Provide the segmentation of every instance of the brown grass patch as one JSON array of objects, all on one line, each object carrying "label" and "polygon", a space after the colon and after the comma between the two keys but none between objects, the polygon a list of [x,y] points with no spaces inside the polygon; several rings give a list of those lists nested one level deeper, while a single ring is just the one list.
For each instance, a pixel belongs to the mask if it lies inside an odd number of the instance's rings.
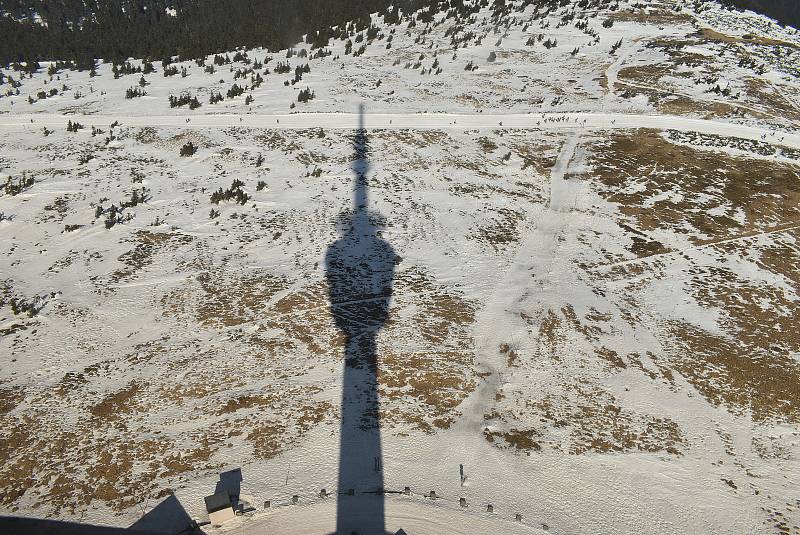
[{"label": "brown grass patch", "polygon": [[630,10],[618,11],[611,13],[608,18],[616,22],[634,22],[646,25],[670,25],[691,24],[694,20],[694,18],[684,13],[679,13],[666,9],[639,9],[631,8]]},{"label": "brown grass patch", "polygon": [[[538,400],[525,400],[525,411],[532,411],[545,426],[537,430],[518,431],[511,421],[507,424],[498,422],[499,413],[486,414],[485,418],[494,424],[511,426],[509,431],[484,431],[485,438],[492,443],[499,436],[518,449],[538,451],[543,445],[548,444],[554,449],[561,449],[563,429],[568,432],[567,451],[572,454],[625,452],[629,451],[666,452],[678,456],[684,441],[683,435],[675,422],[667,418],[636,414],[622,408],[611,394],[586,382],[579,380],[565,385],[562,394],[549,394]],[[511,420],[516,418],[510,413]]]},{"label": "brown grass patch", "polygon": [[616,351],[603,347],[595,348],[595,354],[604,361],[605,361],[608,366],[613,369],[626,369],[627,367],[625,362]]},{"label": "brown grass patch", "polygon": [[4,387],[0,387],[0,415],[5,414],[15,409],[20,402],[25,398],[20,388]]},{"label": "brown grass patch", "polygon": [[[269,419],[265,422],[263,418],[259,418],[259,422],[253,426],[246,436],[246,440],[253,446],[253,453],[257,458],[269,459],[274,457],[296,444],[303,436],[316,426],[327,420],[331,420],[336,413],[336,408],[328,401],[307,401],[284,412],[284,416],[279,419]],[[307,400],[313,392],[309,391],[298,399]]]},{"label": "brown grass patch", "polygon": [[134,410],[136,406],[136,396],[140,393],[142,386],[137,381],[131,381],[128,385],[117,391],[109,394],[98,403],[90,407],[89,411],[94,417],[105,419],[117,418]]},{"label": "brown grass patch", "polygon": [[564,339],[558,334],[562,326],[562,322],[561,317],[552,310],[548,309],[547,313],[540,323],[538,332],[539,336],[540,345],[543,345],[550,350],[552,356],[560,360],[556,355],[556,349],[560,346],[560,342]]},{"label": "brown grass patch", "polygon": [[377,135],[390,146],[399,143],[418,148],[423,148],[431,146],[444,145],[449,136],[446,132],[438,130],[382,130]]},{"label": "brown grass patch", "polygon": [[459,103],[471,106],[476,109],[484,108],[485,103],[479,100],[475,96],[468,94],[462,94],[457,96],[453,98]]},{"label": "brown grass patch", "polygon": [[750,43],[767,46],[775,46],[792,48],[796,49],[800,48],[797,44],[785,41],[770,38],[758,35],[748,34],[741,37],[732,36],[718,32],[710,28],[702,28],[697,34],[705,39],[716,42],[733,43]]},{"label": "brown grass patch", "polygon": [[685,323],[669,322],[667,328],[674,341],[668,351],[674,368],[680,373],[712,404],[725,406],[729,411],[738,414],[747,414],[756,421],[775,419],[797,422],[800,411],[800,366],[788,355],[774,354],[770,355],[753,353],[732,339],[711,333]]},{"label": "brown grass patch", "polygon": [[511,148],[515,155],[523,160],[522,171],[530,168],[541,177],[549,177],[552,168],[555,164],[560,150],[560,146],[546,145],[535,145],[528,143],[513,143]]},{"label": "brown grass patch", "polygon": [[133,239],[136,243],[135,247],[118,258],[125,266],[111,274],[111,282],[118,282],[129,280],[139,271],[152,264],[156,254],[168,248],[175,248],[190,243],[193,238],[187,235],[156,232],[141,230],[134,234]]},{"label": "brown grass patch", "polygon": [[516,349],[512,348],[508,343],[502,343],[499,349],[500,353],[506,356],[506,363],[509,368],[518,366],[519,355]]},{"label": "brown grass patch", "polygon": [[800,120],[800,113],[784,96],[777,92],[766,82],[758,78],[747,78],[745,81],[747,100],[760,108],[763,108],[765,114],[773,116],[781,116],[796,121]]},{"label": "brown grass patch", "polygon": [[[665,98],[658,98],[654,103],[658,110],[665,114],[674,115],[700,115],[703,119],[708,119],[730,117],[736,115],[738,108],[732,105],[720,102],[712,101],[703,101],[681,96],[673,96]],[[759,118],[766,118],[768,115],[758,115]],[[756,116],[751,111],[750,114]]]},{"label": "brown grass patch", "polygon": [[518,242],[520,238],[518,223],[524,219],[523,213],[507,208],[499,208],[494,211],[491,223],[477,228],[470,237],[491,246],[495,251],[499,251],[514,243]]},{"label": "brown grass patch", "polygon": [[[417,268],[397,273],[388,322],[378,336],[378,362],[379,386],[388,424],[411,424],[427,431],[447,426],[454,419],[455,409],[476,386],[473,343],[469,329],[475,320],[476,304],[461,297],[459,293],[435,283],[427,273]],[[287,366],[293,375],[313,366],[323,358],[342,359],[345,339],[336,326],[329,308],[328,286],[325,281],[314,282],[290,291],[291,282],[264,273],[249,279],[220,271],[212,275],[204,271],[195,280],[163,297],[164,314],[191,320],[207,327],[218,328],[256,323],[260,328],[237,338],[264,361],[297,364]],[[258,410],[277,403],[269,394],[249,394],[228,400],[221,408],[214,408],[223,415],[246,409]],[[252,436],[264,451],[276,451],[265,437],[270,431],[266,428]],[[412,344],[415,350],[401,353],[396,350],[401,345]],[[298,393],[294,397],[301,398],[306,394]]]},{"label": "brown grass patch", "polygon": [[[15,503],[24,496],[32,503],[34,508],[44,505],[55,514],[65,509],[72,514],[87,507],[93,500],[100,500],[113,509],[120,511],[145,501],[157,493],[161,478],[193,470],[211,469],[208,459],[216,449],[207,442],[185,449],[166,439],[147,439],[133,433],[124,426],[116,426],[112,439],[97,435],[106,425],[104,418],[91,423],[79,422],[78,428],[68,431],[60,428],[60,423],[37,416],[26,415],[18,418],[3,420],[0,441],[0,502],[11,511],[17,510]],[[180,458],[189,458],[192,462],[176,463]]]},{"label": "brown grass patch", "polygon": [[[600,194],[620,204],[619,213],[636,222],[640,233],[658,228],[669,229],[681,234],[690,233],[689,238],[697,244],[707,240],[732,238],[748,232],[759,232],[800,218],[800,168],[790,164],[759,160],[756,166],[746,159],[671,144],[653,131],[640,131],[635,135],[612,135],[595,148],[589,158],[594,169],[589,176],[600,183]],[[677,202],[670,199],[650,200],[665,194],[678,194],[683,198]],[[713,215],[708,212],[715,208],[725,208],[724,214]],[[637,191],[623,191],[634,182],[639,185]],[[736,214],[744,214],[744,223],[733,218]],[[705,195],[711,196],[703,202],[696,200]]]},{"label": "brown grass patch", "polygon": [[625,67],[619,70],[618,78],[621,83],[628,81],[645,85],[657,85],[661,77],[673,73],[674,65],[670,63],[662,63],[660,64],[653,64]]},{"label": "brown grass patch", "polygon": [[288,288],[289,282],[283,278],[267,273],[248,273],[234,274],[212,270],[198,274],[193,280],[186,283],[189,288],[182,286],[162,297],[161,301],[165,315],[190,316],[199,324],[206,327],[232,327],[261,320],[268,320],[268,312],[272,305],[270,301],[275,295]]},{"label": "brown grass patch", "polygon": [[495,151],[499,146],[490,139],[486,137],[478,138],[477,142],[482,151],[487,154]]},{"label": "brown grass patch", "polygon": [[521,451],[541,451],[541,446],[539,440],[534,440],[542,435],[536,429],[520,430],[513,428],[506,432],[492,432],[488,428],[484,430],[484,436],[488,442],[496,443],[496,439],[503,439],[507,445]]}]

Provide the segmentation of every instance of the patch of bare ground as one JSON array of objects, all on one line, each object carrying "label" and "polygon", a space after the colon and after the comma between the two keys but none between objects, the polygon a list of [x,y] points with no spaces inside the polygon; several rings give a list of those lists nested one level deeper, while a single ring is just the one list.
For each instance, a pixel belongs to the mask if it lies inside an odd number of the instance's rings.
[{"label": "patch of bare ground", "polygon": [[284,278],[267,273],[250,272],[232,273],[219,270],[210,269],[202,271],[190,280],[161,298],[161,302],[165,315],[193,318],[198,324],[207,327],[232,327],[265,319],[270,308],[272,298],[289,287],[289,282]]},{"label": "patch of bare ground", "polygon": [[499,349],[500,353],[506,357],[506,364],[508,368],[510,368],[518,366],[519,357],[518,350],[507,343],[502,343]]},{"label": "patch of bare ground", "polygon": [[470,351],[435,351],[396,353],[387,349],[379,352],[378,382],[382,408],[381,413],[382,425],[390,427],[411,425],[420,430],[430,433],[437,429],[448,428],[457,416],[456,408],[477,385],[472,368],[474,356]]},{"label": "patch of bare ground", "polygon": [[98,499],[114,510],[123,510],[157,495],[165,478],[190,471],[215,468],[208,460],[216,448],[201,436],[188,438],[189,446],[182,446],[166,438],[143,438],[139,430],[131,430],[125,425],[115,425],[112,433],[107,433],[110,422],[104,420],[80,421],[67,431],[53,414],[28,413],[17,417],[0,416],[0,503],[12,512],[17,510],[16,502],[25,495],[34,508],[45,507],[55,515],[64,510],[73,514]]},{"label": "patch of bare ground", "polygon": [[729,242],[713,245],[725,257],[750,258],[761,268],[784,278],[787,288],[744,277],[725,266],[696,269],[689,288],[700,305],[718,310],[720,314],[718,322],[723,334],[712,333],[688,324],[673,322],[666,324],[670,339],[668,357],[674,367],[711,403],[723,406],[733,413],[747,415],[755,421],[778,421],[797,422],[800,417],[800,364],[794,356],[800,351],[800,337],[796,328],[796,318],[800,316],[800,258],[797,229],[771,236],[769,243],[748,244]]},{"label": "patch of bare ground", "polygon": [[[659,96],[650,100],[661,113],[672,115],[698,115],[705,119],[722,118],[736,116],[738,109],[732,105],[715,101],[706,101],[694,99],[685,96],[677,95],[671,96]],[[749,112],[750,115],[760,118],[767,118],[768,114],[756,114]]]},{"label": "patch of bare ground", "polygon": [[660,8],[651,8],[646,9],[642,8],[632,8],[611,13],[608,18],[616,22],[634,22],[646,25],[672,25],[691,24],[695,20],[689,15],[684,13],[680,13],[664,7]]},{"label": "patch of bare ground", "polygon": [[634,413],[622,407],[613,395],[585,379],[561,384],[561,393],[544,395],[541,399],[522,399],[520,410],[533,414],[542,423],[537,429],[522,429],[516,424],[513,412],[497,412],[486,414],[485,419],[490,426],[483,431],[487,440],[499,446],[506,445],[520,450],[537,451],[546,446],[556,450],[564,449],[571,454],[629,452],[633,451],[664,452],[679,456],[685,440],[679,426],[672,419]]},{"label": "patch of bare ground", "polygon": [[288,131],[278,130],[268,130],[254,136],[254,140],[260,145],[272,150],[279,150],[288,153],[297,152],[303,149],[301,141],[297,139],[297,133]]},{"label": "patch of bare ground", "polygon": [[485,154],[491,153],[498,149],[498,145],[489,138],[484,136],[485,137],[479,137],[477,141],[478,145]]},{"label": "patch of bare ground", "polygon": [[[480,177],[486,180],[497,181],[501,176],[491,170],[490,160],[485,158],[470,156],[447,156],[437,162],[443,169],[450,168],[460,169],[470,171],[476,176]],[[430,166],[430,162],[428,162],[428,169]]]},{"label": "patch of bare ground", "polygon": [[758,35],[750,34],[746,34],[740,37],[728,35],[709,28],[703,28],[696,34],[704,39],[715,42],[734,43],[749,43],[773,47],[774,46],[792,48],[800,48],[797,44],[790,42],[774,39]]},{"label": "patch of bare ground", "polygon": [[[637,295],[640,286],[645,286],[644,282],[631,281],[624,288],[620,296],[626,306],[622,308],[615,308],[613,312],[601,312],[593,308],[580,319],[569,305],[562,308],[563,321],[553,312],[549,310],[549,317],[561,326],[561,339],[559,347],[563,347],[565,334],[570,332],[564,329],[571,327],[572,332],[582,335],[584,339],[590,342],[594,348],[594,354],[604,366],[606,372],[616,373],[622,370],[637,370],[650,379],[660,381],[675,388],[674,376],[667,362],[661,362],[654,353],[647,351],[643,353],[627,351],[614,345],[613,338],[621,333],[614,325],[615,321],[622,320],[636,329],[641,323],[638,313],[638,304],[633,296]],[[553,341],[543,346],[554,352]],[[602,345],[605,339],[612,347]],[[546,326],[544,321],[542,327]]]},{"label": "patch of bare ground", "polygon": [[249,416],[244,418],[239,416],[227,420],[230,434],[243,434],[253,448],[253,454],[257,457],[267,459],[272,458],[299,442],[311,429],[325,421],[331,422],[337,414],[337,409],[334,404],[328,401],[314,399],[314,395],[322,391],[321,387],[289,384],[277,386],[266,391],[233,396],[217,410],[220,415],[235,415],[244,410]]},{"label": "patch of bare ground", "polygon": [[595,354],[607,364],[611,369],[626,369],[627,365],[620,355],[614,350],[605,347],[595,348]]},{"label": "patch of bare ground", "polygon": [[509,208],[499,208],[493,211],[490,223],[486,224],[475,229],[470,237],[492,247],[495,251],[499,251],[514,243],[518,242],[520,238],[519,228],[519,223],[524,219],[524,215],[520,212]]},{"label": "patch of bare ground", "polygon": [[139,230],[132,236],[135,244],[133,249],[121,255],[118,260],[126,266],[111,273],[111,282],[118,282],[125,281],[132,278],[140,271],[153,263],[155,255],[166,249],[178,247],[192,242],[192,237],[187,235]]},{"label": "patch of bare ground", "polygon": [[752,77],[745,80],[746,101],[750,104],[763,110],[766,115],[778,115],[796,121],[800,121],[800,113],[787,99],[761,78]]},{"label": "patch of bare ground", "polygon": [[535,145],[528,142],[511,143],[511,148],[515,155],[523,160],[522,170],[532,169],[535,173],[541,177],[549,177],[550,171],[556,162],[560,148],[556,146],[548,144],[542,145]]},{"label": "patch of bare ground", "polygon": [[748,159],[675,145],[665,140],[654,131],[641,130],[634,134],[614,134],[594,145],[588,157],[592,171],[583,176],[593,181],[602,196],[619,205],[619,211],[640,233],[661,229],[687,235],[691,241],[698,244],[711,240],[734,238],[746,233],[768,231],[771,227],[800,219],[800,167],[786,163],[760,160],[753,166]]},{"label": "patch of bare ground", "polygon": [[473,108],[478,109],[485,107],[486,103],[478,99],[474,96],[469,94],[462,94],[457,96],[453,98],[458,102],[465,105],[472,106]]},{"label": "patch of bare ground", "polygon": [[[553,364],[557,365],[576,351],[571,349],[576,338],[590,343],[593,349],[589,357],[595,357],[605,373],[617,373],[623,370],[637,370],[652,380],[659,381],[674,387],[674,375],[667,362],[661,362],[653,352],[640,353],[625,351],[606,341],[619,334],[619,330],[613,324],[618,319],[617,312],[602,312],[592,307],[585,315],[579,316],[571,305],[566,305],[559,310],[548,309],[539,321],[525,313],[521,314],[522,319],[529,325],[538,329],[529,329],[529,333],[538,339],[535,358],[545,357]],[[638,323],[636,319],[631,317],[629,311],[619,312],[622,319],[634,326]]]},{"label": "patch of bare ground", "polygon": [[683,322],[670,321],[665,324],[670,339],[666,342],[667,352],[673,368],[686,378],[711,404],[723,406],[732,413],[750,416],[754,421],[779,420],[796,422],[800,413],[800,366],[790,355],[759,352],[753,352],[730,337],[715,334]]},{"label": "patch of bare ground", "polygon": [[662,77],[673,73],[674,65],[671,63],[661,63],[657,64],[651,64],[634,66],[621,68],[618,74],[618,78],[620,82],[628,81],[650,86],[657,85]]},{"label": "patch of bare ground", "polygon": [[199,147],[207,147],[213,144],[207,136],[200,132],[193,130],[188,130],[167,138],[161,137],[158,133],[157,129],[150,127],[143,127],[133,136],[136,141],[143,144],[151,144],[158,148],[173,151],[177,151],[185,144],[190,142]]},{"label": "patch of bare ground", "polygon": [[268,329],[283,333],[285,338],[302,344],[308,352],[320,356],[344,348],[345,338],[335,327],[333,319],[329,312],[328,286],[326,281],[319,281],[291,292],[276,302],[273,310],[276,314],[264,319],[263,326]]},{"label": "patch of bare ground", "polygon": [[382,130],[375,135],[390,146],[394,144],[403,144],[418,148],[423,148],[435,145],[441,145],[445,143],[449,136],[446,132],[438,130]]},{"label": "patch of bare ground", "polygon": [[642,94],[646,96],[651,104],[663,113],[674,115],[699,115],[706,119],[739,116],[744,113],[757,118],[767,118],[772,114],[768,109],[761,113],[738,107],[735,102],[727,103],[716,100],[706,100],[678,94],[671,89],[671,82],[664,77],[687,77],[694,76],[689,72],[681,71],[678,67],[687,66],[698,69],[705,75],[714,75],[720,71],[715,59],[704,55],[685,51],[684,47],[694,41],[683,39],[653,39],[647,42],[647,48],[657,48],[669,57],[662,62],[650,64],[625,67],[618,72],[618,83],[621,89],[625,89],[628,95]]},{"label": "patch of bare ground", "polygon": [[0,386],[0,415],[8,413],[17,407],[24,397],[22,390],[19,388]]},{"label": "patch of bare ground", "polygon": [[[692,98],[684,95],[676,94],[668,90],[661,90],[649,87],[627,85],[623,79],[617,83],[625,89],[625,93],[630,97],[640,94],[645,95],[651,104],[664,114],[694,116],[699,116],[705,119],[723,118],[736,116],[740,117],[745,113],[750,117],[763,119],[769,118],[771,114],[758,112],[751,110],[744,110],[734,105],[714,100],[704,100]],[[665,87],[661,81],[652,82],[654,87]]]},{"label": "patch of bare ground", "polygon": [[[457,415],[456,408],[477,386],[477,375],[474,366],[474,351],[471,327],[475,320],[476,303],[466,299],[457,292],[435,282],[426,271],[414,268],[399,273],[396,281],[389,322],[378,338],[378,378],[383,417],[389,425],[409,423],[426,432],[448,427]],[[398,351],[403,347],[414,348],[408,351]]]},{"label": "patch of bare ground", "polygon": [[91,379],[100,376],[101,373],[108,370],[110,365],[110,361],[103,361],[86,367],[81,371],[70,371],[66,372],[62,379],[55,385],[54,392],[61,397],[67,396],[75,392],[83,386],[89,383]]},{"label": "patch of bare ground", "polygon": [[[457,291],[436,283],[424,270],[410,269],[398,273],[395,281],[389,320],[378,336],[378,373],[382,408],[387,426],[410,424],[426,431],[447,427],[456,417],[455,409],[476,386],[473,345],[470,328],[474,320],[476,304],[462,297]],[[161,301],[166,315],[212,328],[220,328],[250,324],[258,328],[237,336],[237,340],[250,348],[255,359],[271,363],[279,377],[288,377],[303,373],[320,362],[343,358],[344,338],[336,326],[330,311],[327,282],[319,281],[295,287],[288,280],[267,274],[250,277],[228,273],[221,269],[214,273],[202,271],[203,280],[189,282],[166,295]],[[286,422],[275,422],[252,435],[263,451],[277,451],[269,445],[282,442],[283,438],[265,439],[270,429],[278,429]],[[261,405],[261,396],[228,402],[234,410],[240,403]],[[408,352],[397,348],[409,347]]]},{"label": "patch of bare ground", "polygon": [[503,432],[499,431],[490,431],[489,428],[484,428],[484,436],[488,442],[497,444],[502,439],[507,445],[521,451],[541,451],[541,446],[539,440],[541,433],[534,429],[520,430],[513,428],[508,431]]},{"label": "patch of bare ground", "polygon": [[106,420],[119,418],[124,416],[137,408],[137,395],[142,389],[142,385],[136,381],[132,381],[124,387],[107,395],[99,402],[90,407],[89,411],[94,417]]},{"label": "patch of bare ground", "polygon": [[[197,355],[179,359],[172,346],[163,346],[170,364],[163,363],[166,370],[176,361],[180,377],[173,380],[170,373],[158,380],[134,380],[98,398],[66,425],[60,411],[46,400],[38,400],[20,409],[0,413],[0,503],[13,512],[23,494],[35,507],[42,507],[55,514],[62,510],[80,511],[97,499],[114,510],[123,510],[160,494],[166,486],[178,484],[189,475],[219,468],[213,457],[218,450],[236,440],[251,444],[255,456],[271,457],[296,443],[316,425],[334,420],[338,410],[330,401],[314,399],[322,388],[277,381],[255,390],[229,373],[220,354],[211,357],[218,366],[206,372],[201,364],[193,371]],[[109,375],[118,372],[117,359],[93,364],[78,373],[68,373],[56,388],[59,404],[83,405],[83,399],[100,389]],[[180,433],[170,432],[169,423],[178,417],[185,427]],[[15,396],[9,391],[7,398],[9,407]]]},{"label": "patch of bare ground", "polygon": [[571,327],[575,331],[581,334],[588,340],[595,342],[599,341],[600,335],[610,334],[609,327],[601,324],[607,323],[610,318],[607,314],[600,314],[594,309],[590,315],[586,316],[581,320],[572,305],[568,304],[561,308],[561,313],[565,320],[565,323]]}]

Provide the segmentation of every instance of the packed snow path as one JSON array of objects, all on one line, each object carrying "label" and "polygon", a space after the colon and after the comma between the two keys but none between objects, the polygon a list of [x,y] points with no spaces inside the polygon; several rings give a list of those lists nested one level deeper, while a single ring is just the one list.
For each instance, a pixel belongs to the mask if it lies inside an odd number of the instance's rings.
[{"label": "packed snow path", "polygon": [[[407,114],[368,114],[365,118],[365,127],[369,129],[463,129],[482,128],[562,130],[589,129],[605,130],[646,128],[675,130],[741,138],[779,144],[800,149],[800,134],[790,134],[780,131],[724,122],[663,115],[596,113],[456,114]],[[236,126],[262,128],[299,129],[316,128],[339,129],[358,129],[358,114],[342,113],[305,113],[282,115],[201,115],[137,116],[38,114],[0,115],[0,127],[14,128],[27,127],[63,127],[72,120],[100,127],[118,123],[123,126],[146,127],[166,127],[189,126],[195,128],[219,128]]]},{"label": "packed snow path", "polygon": [[[499,509],[494,513],[487,513],[485,504],[470,504],[468,509],[441,506],[430,500],[419,497],[399,497],[386,500],[386,511],[387,533],[395,533],[399,528],[410,534],[465,535],[479,533],[501,533],[509,535],[546,534],[546,530],[531,525],[524,519],[520,522],[513,521],[513,511]],[[239,517],[226,526],[217,529],[211,528],[210,533],[226,533],[232,535],[249,535],[255,533],[290,533],[294,535],[318,535],[335,532],[335,505],[332,499],[298,507],[286,507],[258,514],[249,519]]]}]

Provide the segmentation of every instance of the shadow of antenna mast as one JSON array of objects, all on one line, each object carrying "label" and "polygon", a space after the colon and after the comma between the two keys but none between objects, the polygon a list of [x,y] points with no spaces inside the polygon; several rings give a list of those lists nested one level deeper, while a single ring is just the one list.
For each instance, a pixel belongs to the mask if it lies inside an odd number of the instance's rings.
[{"label": "shadow of antenna mast", "polygon": [[383,463],[377,375],[377,335],[388,319],[397,256],[390,244],[380,237],[380,216],[369,210],[368,172],[370,167],[368,157],[368,140],[364,122],[363,104],[360,108],[359,125],[353,144],[355,158],[352,166],[355,176],[352,210],[340,217],[341,237],[329,246],[326,253],[325,264],[331,311],[337,326],[345,338],[342,390],[336,532],[340,535],[366,535],[385,534]]}]

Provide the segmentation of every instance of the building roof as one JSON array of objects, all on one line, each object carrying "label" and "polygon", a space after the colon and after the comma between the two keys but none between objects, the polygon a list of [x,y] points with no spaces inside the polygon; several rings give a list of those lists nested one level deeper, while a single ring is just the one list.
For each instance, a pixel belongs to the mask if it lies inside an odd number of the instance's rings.
[{"label": "building roof", "polygon": [[230,495],[226,492],[219,492],[204,498],[207,512],[210,513],[224,509],[232,506]]}]

